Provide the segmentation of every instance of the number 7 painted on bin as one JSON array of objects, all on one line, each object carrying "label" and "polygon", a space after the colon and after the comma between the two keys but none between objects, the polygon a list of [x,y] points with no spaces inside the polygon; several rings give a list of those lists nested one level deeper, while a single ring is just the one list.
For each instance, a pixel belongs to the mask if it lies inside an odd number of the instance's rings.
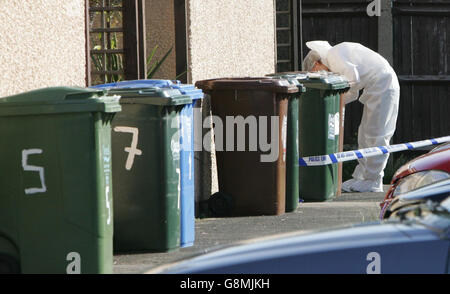
[{"label": "number 7 painted on bin", "polygon": [[113,129],[115,132],[130,133],[132,134],[132,139],[131,146],[124,149],[128,154],[128,157],[126,163],[126,167],[125,165],[126,170],[131,170],[131,167],[132,169],[134,163],[134,159],[136,155],[142,155],[142,151],[138,149],[137,148],[139,134],[139,130],[137,128],[129,127],[117,127]]},{"label": "number 7 painted on bin", "polygon": [[40,188],[31,188],[25,189],[25,194],[30,195],[30,194],[45,193],[47,190],[45,183],[44,167],[43,169],[43,167],[28,165],[28,159],[29,155],[38,154],[42,154],[44,150],[40,149],[27,149],[22,151],[22,166],[24,170],[25,171],[29,171],[38,172],[40,176],[41,186]]}]

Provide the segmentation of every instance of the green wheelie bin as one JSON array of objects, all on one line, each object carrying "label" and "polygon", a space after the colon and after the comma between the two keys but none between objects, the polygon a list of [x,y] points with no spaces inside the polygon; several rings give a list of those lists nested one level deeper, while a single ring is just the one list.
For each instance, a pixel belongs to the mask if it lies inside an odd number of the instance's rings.
[{"label": "green wheelie bin", "polygon": [[0,186],[0,271],[17,273],[62,274],[113,273],[113,199],[111,167],[111,121],[116,112],[120,111],[119,96],[106,97],[103,91],[80,88],[58,87],[40,89],[0,99],[0,161],[1,165]]},{"label": "green wheelie bin", "polygon": [[180,248],[180,126],[181,112],[184,106],[192,103],[192,98],[187,95],[182,95],[179,90],[164,88],[134,88],[114,89],[107,90],[110,95],[121,95],[120,103],[123,110],[113,119],[112,148],[113,178],[113,187],[115,191],[114,206],[114,252],[164,252]]},{"label": "green wheelie bin", "polygon": [[288,75],[278,74],[272,74],[267,76],[288,80],[290,84],[296,85],[299,89],[298,93],[291,94],[289,97],[288,106],[287,127],[286,172],[286,212],[291,212],[297,209],[299,201],[299,186],[298,182],[299,176],[299,141],[298,136],[299,132],[298,115],[299,96],[307,90],[303,85],[299,83],[297,79]]},{"label": "green wheelie bin", "polygon": [[[299,156],[304,157],[329,154],[338,152],[339,148],[340,104],[341,94],[349,90],[349,82],[342,76],[328,72],[317,72],[313,73],[297,72],[281,73],[286,77],[295,78],[306,88],[306,92],[299,98]],[[338,187],[338,164],[321,166],[299,166],[299,197],[307,202],[315,202],[331,200],[336,196]]]},{"label": "green wheelie bin", "polygon": [[[299,101],[299,147],[300,157],[329,154],[339,152],[339,147],[340,105],[341,94],[349,90],[349,83],[344,77],[327,72],[322,72],[318,73],[311,73],[299,75],[298,80],[305,86],[306,91]],[[316,202],[332,200],[337,195],[338,183],[338,164],[321,166],[300,166],[299,171],[299,197],[307,202]]]}]

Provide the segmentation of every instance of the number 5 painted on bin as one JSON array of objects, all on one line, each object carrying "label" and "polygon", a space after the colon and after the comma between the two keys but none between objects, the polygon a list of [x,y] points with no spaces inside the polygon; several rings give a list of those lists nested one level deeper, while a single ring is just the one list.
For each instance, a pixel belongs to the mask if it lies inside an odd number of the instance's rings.
[{"label": "number 5 painted on bin", "polygon": [[136,155],[142,155],[142,151],[138,149],[137,148],[139,134],[139,130],[137,128],[129,127],[117,127],[113,129],[115,132],[130,133],[132,134],[132,139],[131,146],[124,149],[128,154],[128,157],[126,163],[126,167],[125,165],[126,170],[131,170],[131,167],[132,169],[134,163],[134,159]]},{"label": "number 5 painted on bin", "polygon": [[37,154],[42,154],[44,150],[40,149],[27,149],[22,151],[22,166],[25,172],[26,171],[38,172],[40,176],[41,186],[40,188],[31,188],[25,189],[25,194],[30,195],[30,194],[45,193],[47,190],[45,183],[44,167],[43,169],[43,167],[28,165],[28,158],[30,155]]}]

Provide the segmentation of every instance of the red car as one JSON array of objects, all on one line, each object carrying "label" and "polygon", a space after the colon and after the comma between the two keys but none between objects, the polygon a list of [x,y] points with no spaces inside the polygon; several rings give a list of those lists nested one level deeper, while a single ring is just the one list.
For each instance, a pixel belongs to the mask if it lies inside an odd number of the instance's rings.
[{"label": "red car", "polygon": [[381,208],[380,219],[385,219],[389,217],[388,207],[395,196],[399,195],[418,188],[446,178],[450,178],[450,142],[439,146],[433,149],[428,153],[414,159],[399,168],[394,175],[391,182],[391,186],[386,195],[384,201],[380,204]]}]

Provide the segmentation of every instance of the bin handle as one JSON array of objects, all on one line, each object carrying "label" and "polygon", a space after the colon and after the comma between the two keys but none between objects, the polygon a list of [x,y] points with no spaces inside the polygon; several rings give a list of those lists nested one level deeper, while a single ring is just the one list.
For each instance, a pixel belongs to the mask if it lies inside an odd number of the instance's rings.
[{"label": "bin handle", "polygon": [[78,92],[66,94],[65,98],[68,100],[80,99],[87,99],[92,98],[96,96],[98,97],[100,95],[105,95],[105,91],[103,90],[96,90],[98,91],[86,92]]},{"label": "bin handle", "polygon": [[147,89],[143,90],[139,90],[138,93],[140,95],[145,95],[157,93],[157,90],[155,89]]},{"label": "bin handle", "polygon": [[167,80],[144,80],[146,81],[153,85],[155,85],[157,87],[170,87],[173,83],[173,81]]}]

